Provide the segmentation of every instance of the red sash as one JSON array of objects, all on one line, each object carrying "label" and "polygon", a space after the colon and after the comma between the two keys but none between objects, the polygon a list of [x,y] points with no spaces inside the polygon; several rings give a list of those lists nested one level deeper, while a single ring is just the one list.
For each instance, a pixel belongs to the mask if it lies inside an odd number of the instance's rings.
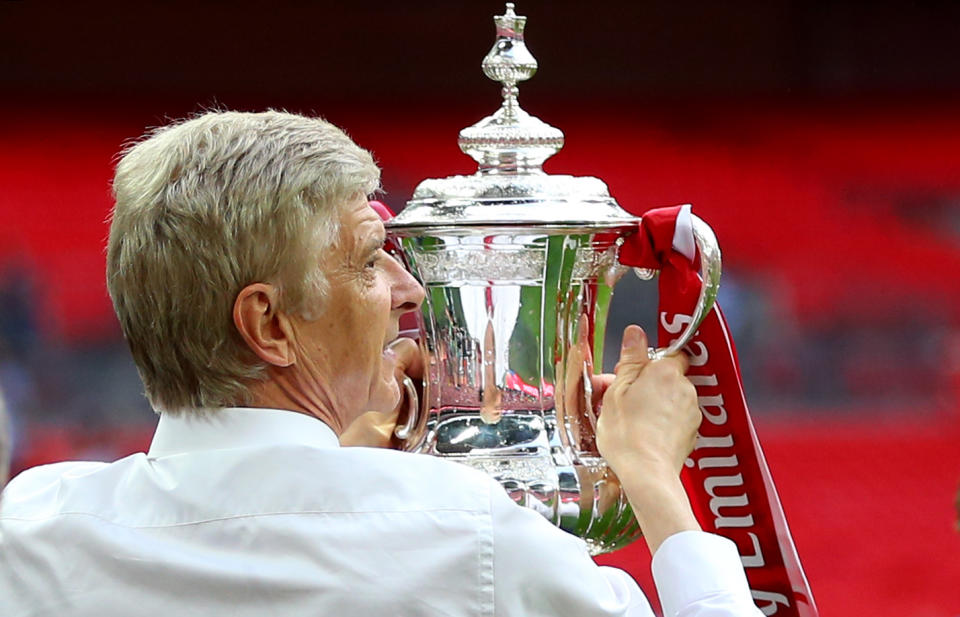
[{"label": "red sash", "polygon": [[[692,361],[688,375],[696,387],[703,418],[695,449],[686,462],[683,481],[702,529],[730,538],[738,547],[754,600],[765,615],[815,617],[819,614],[801,566],[771,475],[767,466],[746,405],[735,347],[719,305],[715,305],[685,349]],[[659,270],[659,345],[676,338],[689,321],[701,287],[688,205],[651,210],[643,214],[639,232],[628,237],[620,251],[621,264]]]}]

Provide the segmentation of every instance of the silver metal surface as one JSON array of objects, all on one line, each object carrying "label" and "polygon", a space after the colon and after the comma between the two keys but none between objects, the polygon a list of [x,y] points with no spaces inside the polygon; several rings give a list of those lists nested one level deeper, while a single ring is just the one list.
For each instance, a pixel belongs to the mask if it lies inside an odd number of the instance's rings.
[{"label": "silver metal surface", "polygon": [[497,37],[492,48],[482,62],[483,71],[491,79],[502,83],[503,104],[496,113],[461,131],[459,141],[461,150],[476,160],[481,174],[515,173],[539,170],[545,160],[563,147],[563,135],[561,131],[526,113],[519,105],[517,83],[535,75],[538,64],[525,45],[523,34],[526,18],[515,14],[513,3],[506,3],[505,15],[494,17]]},{"label": "silver metal surface", "polygon": [[[599,178],[545,175],[540,165],[563,145],[562,133],[519,109],[517,83],[534,75],[537,65],[522,39],[525,20],[508,3],[505,15],[496,17],[497,40],[483,63],[484,73],[502,84],[503,103],[496,113],[460,133],[460,147],[479,163],[476,175],[424,180],[402,213],[386,223],[390,235],[398,241],[406,264],[427,290],[421,313],[421,346],[426,361],[421,408],[397,433],[410,451],[444,457],[480,469],[497,479],[517,502],[536,511],[561,528],[584,539],[594,554],[620,548],[641,535],[619,480],[596,450],[597,405],[594,400],[592,378],[601,368],[607,312],[615,283],[629,269],[618,262],[618,250],[626,235],[637,232],[640,219],[621,209]],[[694,313],[702,318],[711,308],[719,281],[720,253],[709,227],[694,217],[694,228],[706,288]],[[695,333],[699,318],[683,334],[687,337]],[[687,343],[683,335],[671,349],[675,351]],[[410,401],[417,392],[405,383]]]},{"label": "silver metal surface", "polygon": [[420,407],[419,398],[415,387],[411,378],[405,375],[402,383],[405,391],[405,399],[407,402],[407,415],[404,425],[397,425],[394,430],[394,434],[398,439],[403,440],[409,439],[418,419]]}]

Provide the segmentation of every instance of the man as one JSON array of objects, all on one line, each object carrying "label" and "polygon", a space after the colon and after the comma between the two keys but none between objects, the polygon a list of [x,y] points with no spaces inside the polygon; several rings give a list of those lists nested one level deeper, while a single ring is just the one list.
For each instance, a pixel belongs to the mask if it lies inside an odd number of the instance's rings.
[{"label": "man", "polygon": [[[379,173],[370,155],[325,121],[269,111],[261,114],[213,113],[160,129],[127,151],[117,166],[107,264],[109,291],[150,400],[161,416],[150,450],[114,463],[64,463],[27,471],[9,485],[0,515],[0,598],[3,616],[155,615],[650,615],[649,604],[634,582],[620,570],[596,567],[583,543],[510,501],[499,485],[481,473],[451,462],[379,448],[340,448],[341,444],[380,444],[396,419],[398,370],[417,373],[415,345],[397,340],[400,315],[417,309],[425,292],[384,249],[385,229],[366,197],[377,188]],[[699,531],[677,476],[700,424],[695,395],[680,357],[648,362],[645,336],[634,326],[626,332],[616,379],[609,375],[597,443],[625,486],[652,550],[658,586],[669,615],[756,615],[734,545]]]}]

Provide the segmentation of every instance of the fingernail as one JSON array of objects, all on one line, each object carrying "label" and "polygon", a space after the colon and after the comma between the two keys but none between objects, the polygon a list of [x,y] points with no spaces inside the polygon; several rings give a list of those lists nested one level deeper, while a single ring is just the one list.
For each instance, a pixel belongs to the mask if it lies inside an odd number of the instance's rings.
[{"label": "fingernail", "polygon": [[622,345],[623,349],[630,349],[638,347],[640,344],[640,332],[638,327],[629,327],[624,331],[623,343]]}]

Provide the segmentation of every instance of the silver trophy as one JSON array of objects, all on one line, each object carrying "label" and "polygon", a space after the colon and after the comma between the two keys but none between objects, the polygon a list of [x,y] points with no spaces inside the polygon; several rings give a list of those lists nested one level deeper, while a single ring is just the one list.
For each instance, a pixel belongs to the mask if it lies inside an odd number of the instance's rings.
[{"label": "silver trophy", "polygon": [[[601,368],[605,326],[614,284],[629,269],[618,263],[618,250],[626,234],[635,233],[640,219],[621,209],[598,178],[545,174],[541,164],[563,147],[563,133],[520,109],[517,84],[533,76],[538,64],[524,44],[525,17],[517,15],[509,2],[504,15],[495,17],[496,41],[482,63],[484,74],[503,85],[501,109],[460,133],[459,147],[480,165],[475,175],[423,180],[402,213],[387,223],[389,233],[398,240],[408,267],[427,289],[421,313],[421,344],[427,365],[422,398],[414,403],[406,425],[396,429],[407,450],[446,458],[480,469],[497,479],[517,502],[535,510],[561,528],[584,539],[594,554],[617,549],[640,537],[640,531],[620,483],[599,454],[595,442],[597,414],[590,377]],[[694,234],[701,257],[702,291],[690,325],[662,354],[675,353],[685,345],[714,302],[720,275],[720,254],[711,228],[694,216]],[[637,271],[645,279],[656,274],[652,271]]]}]

